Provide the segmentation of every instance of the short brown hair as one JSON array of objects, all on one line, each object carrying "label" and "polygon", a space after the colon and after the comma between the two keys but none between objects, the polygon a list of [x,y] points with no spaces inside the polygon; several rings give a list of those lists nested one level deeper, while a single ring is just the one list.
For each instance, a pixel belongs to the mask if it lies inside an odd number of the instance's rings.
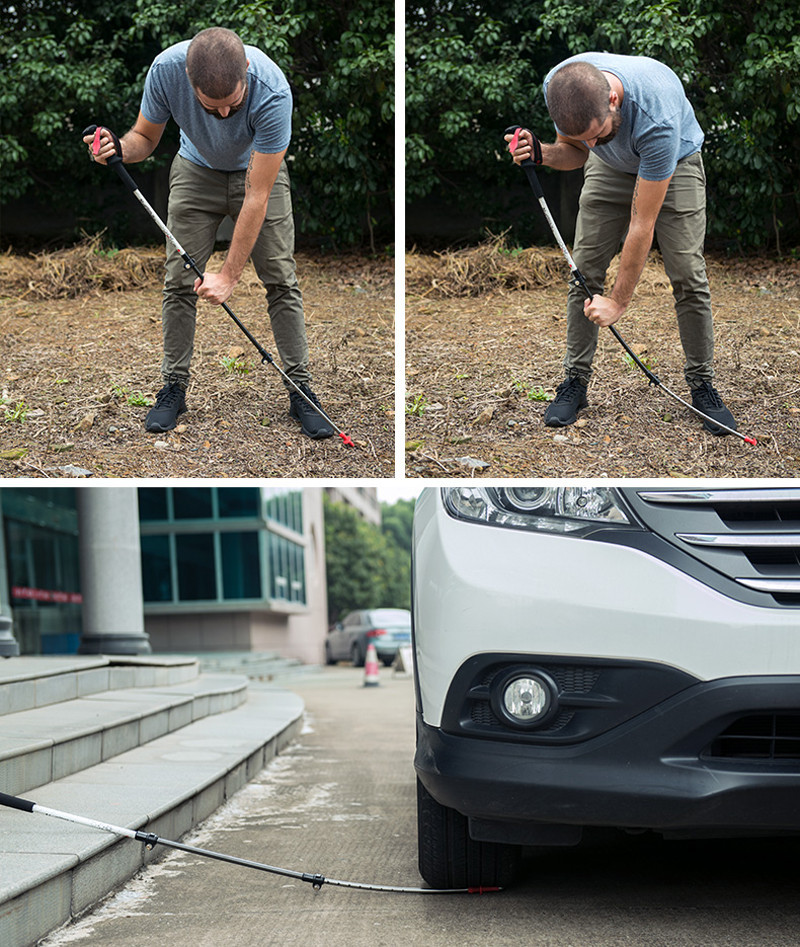
[{"label": "short brown hair", "polygon": [[578,61],[564,65],[552,76],[547,89],[547,107],[554,124],[561,133],[568,136],[575,136],[586,131],[595,120],[605,121],[610,109],[609,100],[610,86],[606,78],[600,70],[588,62]]},{"label": "short brown hair", "polygon": [[188,49],[186,59],[186,68],[192,86],[210,99],[220,100],[232,95],[237,89],[239,83],[246,82],[247,70],[247,59],[243,43],[237,34],[230,30],[218,27],[212,27],[202,31],[193,38]]}]

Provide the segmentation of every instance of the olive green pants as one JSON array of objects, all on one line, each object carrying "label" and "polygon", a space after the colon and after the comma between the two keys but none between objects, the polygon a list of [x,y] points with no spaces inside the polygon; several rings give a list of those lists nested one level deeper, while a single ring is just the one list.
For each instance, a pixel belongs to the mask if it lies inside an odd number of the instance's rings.
[{"label": "olive green pants", "polygon": [[[294,227],[288,170],[283,162],[271,192],[264,223],[250,255],[256,272],[265,287],[270,320],[276,347],[284,369],[296,384],[310,383],[309,360],[302,296],[297,280],[294,256]],[[227,215],[236,221],[244,200],[245,172],[221,172],[199,166],[178,155],[171,166],[168,211],[168,228],[203,272],[213,250],[218,227]],[[185,268],[181,257],[168,240],[162,311],[163,356],[162,373],[165,383],[188,384],[194,344],[197,296],[193,289],[196,273]],[[242,320],[254,337],[258,338],[258,328]]]},{"label": "olive green pants", "polygon": [[[705,176],[701,155],[697,153],[680,161],[670,183],[654,230],[666,272],[672,284],[679,334],[685,356],[684,376],[691,388],[713,379],[714,340],[710,294],[703,251],[706,225],[705,204]],[[593,294],[602,292],[607,268],[620,247],[630,222],[631,204],[636,176],[612,169],[591,153],[585,165],[573,253],[575,262]],[[578,377],[585,385],[589,383],[599,328],[584,315],[585,292],[579,287],[570,286],[567,308],[567,349],[564,361],[566,377]],[[635,306],[626,310],[635,320]]]}]

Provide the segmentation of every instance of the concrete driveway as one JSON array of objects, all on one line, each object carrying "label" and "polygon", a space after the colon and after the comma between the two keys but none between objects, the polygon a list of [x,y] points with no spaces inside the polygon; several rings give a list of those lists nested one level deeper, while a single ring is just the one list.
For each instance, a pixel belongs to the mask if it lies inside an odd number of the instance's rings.
[{"label": "concrete driveway", "polygon": [[[530,859],[518,886],[502,893],[482,895],[409,895],[378,893],[325,886],[318,893],[307,883],[171,851],[84,919],[48,937],[46,947],[87,943],[113,947],[266,947],[441,945],[541,945],[567,947],[742,945],[772,947],[798,944],[798,842],[665,843],[641,838],[613,838],[580,848],[543,851]],[[380,686],[363,688],[363,672],[340,665],[290,683],[306,702],[307,720],[301,737],[192,835],[187,843],[285,868],[353,881],[417,886],[415,790],[412,762],[414,746],[414,700],[412,680],[382,668]]]}]

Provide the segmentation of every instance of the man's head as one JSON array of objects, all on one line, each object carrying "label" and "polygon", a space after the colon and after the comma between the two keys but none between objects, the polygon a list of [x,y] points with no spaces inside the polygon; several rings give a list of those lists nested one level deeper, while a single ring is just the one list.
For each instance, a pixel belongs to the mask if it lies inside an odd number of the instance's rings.
[{"label": "man's head", "polygon": [[547,87],[547,104],[550,115],[559,131],[566,136],[586,141],[592,145],[604,144],[612,140],[618,131],[621,121],[618,96],[611,88],[605,75],[590,63],[579,61],[562,66],[552,77]]},{"label": "man's head", "polygon": [[243,43],[236,33],[224,28],[214,27],[202,31],[195,36],[189,46],[186,59],[186,72],[200,104],[206,111],[218,118],[226,118],[244,105],[247,91],[247,74],[248,62]]}]

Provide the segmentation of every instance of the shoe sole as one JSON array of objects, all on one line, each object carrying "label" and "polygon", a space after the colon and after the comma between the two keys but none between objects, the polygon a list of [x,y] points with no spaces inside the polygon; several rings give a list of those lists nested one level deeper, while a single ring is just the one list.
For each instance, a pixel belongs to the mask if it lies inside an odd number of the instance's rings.
[{"label": "shoe sole", "polygon": [[152,433],[165,433],[175,428],[177,424],[177,419],[187,412],[188,409],[184,407],[183,409],[178,411],[175,422],[170,427],[165,427],[157,423],[148,423],[146,420],[145,427],[145,431]]},{"label": "shoe sole", "polygon": [[545,415],[544,422],[545,426],[552,427],[567,427],[574,423],[578,420],[577,413],[588,406],[588,401],[579,406],[576,410],[575,416],[568,420],[563,420],[560,418],[552,418],[548,419]]}]

